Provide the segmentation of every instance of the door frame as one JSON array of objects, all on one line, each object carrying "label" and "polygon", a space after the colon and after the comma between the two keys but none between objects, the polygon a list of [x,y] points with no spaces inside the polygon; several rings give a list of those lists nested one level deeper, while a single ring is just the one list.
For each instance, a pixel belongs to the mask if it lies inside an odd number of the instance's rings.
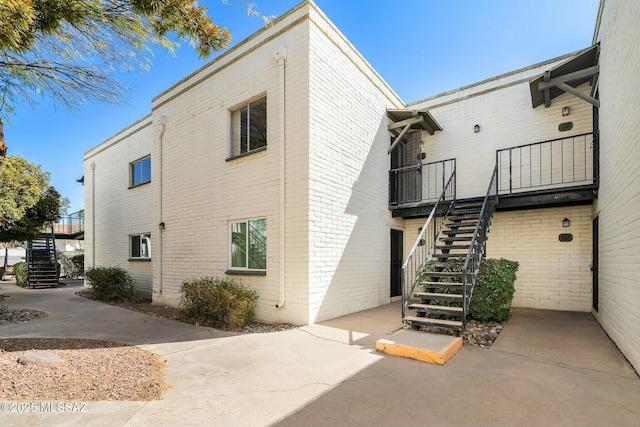
[{"label": "door frame", "polygon": [[592,261],[591,265],[592,277],[592,307],[597,313],[599,309],[599,285],[598,281],[599,271],[599,218],[597,215],[592,222]]},{"label": "door frame", "polygon": [[390,231],[390,271],[389,294],[391,298],[401,296],[402,294],[402,269],[401,269],[404,259],[404,231],[399,229],[392,229]]}]

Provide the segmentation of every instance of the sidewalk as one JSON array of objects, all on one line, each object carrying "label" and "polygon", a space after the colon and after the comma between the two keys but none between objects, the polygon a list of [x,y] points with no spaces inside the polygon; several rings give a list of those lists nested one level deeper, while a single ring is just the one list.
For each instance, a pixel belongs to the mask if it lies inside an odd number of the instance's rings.
[{"label": "sidewalk", "polygon": [[318,324],[278,333],[238,335],[157,318],[74,296],[77,286],[56,289],[28,290],[1,284],[7,307],[36,309],[48,312],[49,318],[0,327],[0,337],[80,337],[128,342],[159,354],[167,361],[166,382],[171,385],[159,401],[146,402],[88,402],[85,413],[0,414],[1,425],[154,426],[257,426],[486,425],[638,425],[640,418],[640,380],[590,314],[517,309],[491,350],[465,347],[443,367],[374,352],[375,341],[400,327],[398,302]]}]

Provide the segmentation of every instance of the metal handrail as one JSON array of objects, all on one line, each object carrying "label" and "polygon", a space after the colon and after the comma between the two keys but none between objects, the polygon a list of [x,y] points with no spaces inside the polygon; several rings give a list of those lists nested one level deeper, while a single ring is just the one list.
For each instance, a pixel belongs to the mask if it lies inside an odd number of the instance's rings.
[{"label": "metal handrail", "polygon": [[446,184],[451,171],[455,168],[455,158],[425,163],[420,162],[392,169],[389,172],[389,203],[390,207],[400,207],[412,204],[430,202],[435,202],[439,197]]},{"label": "metal handrail", "polygon": [[0,280],[4,281],[6,276],[6,272],[8,267],[8,248],[5,248],[5,253],[3,258],[4,258],[2,273],[2,277],[0,277]]},{"label": "metal handrail", "polygon": [[[556,188],[560,186],[588,184],[597,183],[596,168],[598,157],[597,143],[594,133],[590,132],[581,134],[501,149],[496,151],[496,160],[498,164],[498,194],[512,194],[516,192],[537,188]],[[503,174],[508,175],[503,178]]]},{"label": "metal handrail", "polygon": [[52,249],[54,260],[54,265],[56,266],[56,270],[57,278],[59,281],[60,273],[60,266],[58,256],[58,251],[56,246],[55,235],[54,231],[52,226],[51,232],[52,244]]},{"label": "metal handrail", "polygon": [[[428,260],[434,252],[438,236],[444,226],[445,220],[451,210],[456,198],[455,188],[456,170],[454,161],[452,171],[445,185],[430,214],[420,232],[412,248],[402,266],[401,271],[402,307],[402,316],[404,319],[409,300],[420,280],[420,277]],[[428,238],[426,233],[430,233]],[[425,240],[429,238],[429,243]]]},{"label": "metal handrail", "polygon": [[482,206],[465,261],[462,271],[463,285],[463,321],[466,325],[466,319],[469,307],[480,266],[485,250],[486,242],[492,217],[496,206],[498,202],[497,189],[497,178],[498,164],[496,163]]},{"label": "metal handrail", "polygon": [[72,235],[82,233],[84,230],[84,210],[83,210],[67,215],[61,216],[59,220],[52,224],[54,234],[63,235]]}]

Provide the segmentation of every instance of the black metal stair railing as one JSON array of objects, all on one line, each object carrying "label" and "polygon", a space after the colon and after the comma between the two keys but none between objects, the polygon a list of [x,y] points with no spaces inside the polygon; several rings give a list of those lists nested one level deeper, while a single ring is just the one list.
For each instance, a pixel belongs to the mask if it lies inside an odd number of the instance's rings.
[{"label": "black metal stair railing", "polygon": [[58,256],[56,248],[53,223],[48,233],[42,233],[40,237],[27,242],[26,260],[27,264],[27,285],[32,287],[39,286],[57,286],[59,282],[59,277]]},{"label": "black metal stair railing", "polygon": [[455,161],[453,161],[452,169],[447,180],[443,182],[442,190],[434,205],[413,246],[402,266],[401,272],[402,306],[402,316],[404,319],[409,300],[420,280],[421,275],[425,269],[427,262],[435,250],[436,243],[445,223],[445,220],[455,202],[456,196],[456,176]]},{"label": "black metal stair railing", "polygon": [[466,326],[466,320],[477,277],[482,259],[484,255],[490,226],[495,208],[498,203],[497,182],[498,164],[496,163],[482,206],[465,261],[462,269],[463,287],[463,321]]}]

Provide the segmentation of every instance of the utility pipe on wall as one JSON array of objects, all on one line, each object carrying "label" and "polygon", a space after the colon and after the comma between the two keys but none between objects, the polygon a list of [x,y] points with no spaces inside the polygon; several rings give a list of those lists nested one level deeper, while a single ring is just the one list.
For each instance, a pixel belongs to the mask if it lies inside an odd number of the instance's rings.
[{"label": "utility pipe on wall", "polygon": [[159,147],[159,175],[158,179],[159,183],[159,216],[160,220],[159,227],[159,252],[158,256],[159,266],[159,294],[162,295],[163,289],[163,233],[165,227],[163,217],[163,182],[162,178],[163,174],[163,138],[166,126],[167,119],[167,115],[161,115],[160,118]]},{"label": "utility pipe on wall", "polygon": [[278,112],[279,158],[279,223],[280,227],[279,240],[279,296],[276,308],[283,308],[285,304],[285,295],[286,291],[285,284],[286,248],[285,241],[286,235],[285,231],[286,223],[286,188],[285,181],[286,177],[285,134],[285,79],[286,55],[286,48],[282,47],[275,53],[275,58],[278,63],[278,101],[279,99]]},{"label": "utility pipe on wall", "polygon": [[92,231],[92,267],[95,268],[95,264],[96,254],[95,256],[96,248],[96,240],[95,205],[96,205],[95,200],[96,199],[95,194],[95,171],[96,165],[94,161],[90,165],[92,172],[92,180],[91,178],[92,186],[92,200],[91,221],[93,230]]}]

